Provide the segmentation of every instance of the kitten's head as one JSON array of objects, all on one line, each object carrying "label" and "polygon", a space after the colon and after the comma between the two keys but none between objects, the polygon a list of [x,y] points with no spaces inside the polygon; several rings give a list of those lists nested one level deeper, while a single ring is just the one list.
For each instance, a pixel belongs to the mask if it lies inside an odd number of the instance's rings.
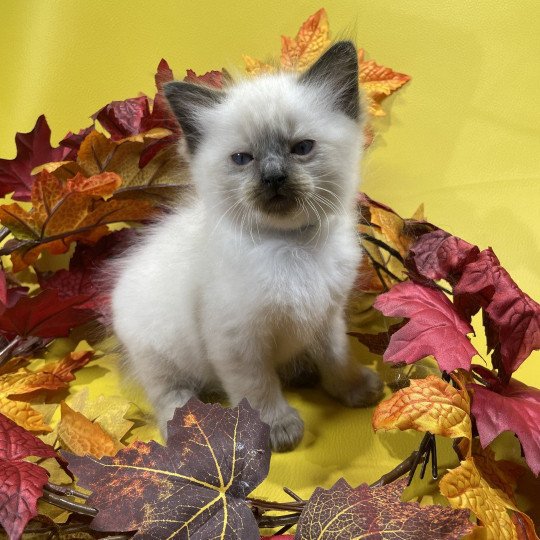
[{"label": "kitten's head", "polygon": [[357,186],[361,140],[357,53],[351,42],[338,42],[327,50],[305,73],[298,75],[288,73],[270,74],[247,80],[221,91],[204,86],[181,82],[168,83],[165,87],[165,94],[183,130],[190,156],[192,175],[199,194],[217,217],[278,229],[295,229],[314,224],[330,214],[349,211]]}]

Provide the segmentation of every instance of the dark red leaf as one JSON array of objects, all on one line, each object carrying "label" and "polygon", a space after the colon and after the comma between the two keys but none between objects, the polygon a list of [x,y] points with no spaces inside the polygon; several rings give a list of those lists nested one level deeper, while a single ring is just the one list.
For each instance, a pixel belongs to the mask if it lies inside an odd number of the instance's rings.
[{"label": "dark red leaf", "polygon": [[389,345],[392,335],[405,325],[407,323],[403,322],[390,326],[387,331],[376,334],[372,334],[353,332],[349,332],[349,335],[356,337],[360,343],[366,346],[371,353],[378,355],[383,355]]},{"label": "dark red leaf", "polygon": [[130,244],[136,234],[136,230],[127,228],[112,233],[102,238],[94,245],[78,244],[70,261],[69,270],[60,270],[51,275],[43,274],[38,274],[39,282],[42,289],[57,290],[59,299],[67,299],[82,295],[88,296],[88,300],[82,304],[78,309],[82,308],[91,310],[104,321],[108,320],[109,310],[109,288],[111,284],[106,281],[106,274],[102,272],[103,264],[123,252]]},{"label": "dark red leaf", "polygon": [[69,153],[64,157],[65,160],[76,161],[77,155],[79,149],[81,144],[88,134],[94,130],[94,124],[88,127],[81,130],[76,134],[69,132],[59,144],[69,149]]},{"label": "dark red leaf", "polygon": [[488,339],[488,346],[499,354],[507,379],[533,351],[540,349],[540,305],[519,289],[506,270],[500,265],[499,261],[490,248],[481,252],[476,259],[465,266],[461,278],[454,289],[456,307],[467,316],[474,309],[483,308],[486,316],[484,322]]},{"label": "dark red leaf", "polygon": [[168,446],[164,447],[153,441],[149,443],[137,442],[118,452],[115,457],[92,458],[67,455],[70,470],[77,476],[79,485],[92,491],[87,503],[100,511],[90,525],[100,531],[137,531],[134,538],[208,539],[212,538],[260,540],[258,525],[244,498],[267,476],[270,461],[269,440],[269,427],[260,421],[258,412],[254,411],[245,400],[233,409],[225,408],[218,404],[204,404],[193,398],[183,407],[176,410],[173,420],[168,423]]},{"label": "dark red leaf", "polygon": [[441,370],[450,372],[458,368],[469,369],[472,357],[478,353],[468,339],[466,334],[474,332],[471,325],[463,320],[447,297],[440,291],[408,281],[394,286],[389,292],[379,295],[373,306],[387,316],[406,317],[410,320],[405,326],[392,335],[389,346],[383,356],[384,360],[393,363],[412,363],[432,354],[437,361]]},{"label": "dark red leaf", "polygon": [[95,315],[89,310],[80,308],[90,299],[90,295],[79,295],[62,299],[56,290],[46,290],[33,297],[22,297],[11,307],[5,310],[0,317],[0,331],[10,336],[19,336],[58,337],[67,336],[72,328],[90,320]]},{"label": "dark red leaf", "polygon": [[423,235],[419,239],[411,248],[411,258],[414,263],[414,269],[423,277],[434,280],[446,279],[453,284],[459,276],[464,266],[470,261],[475,259],[479,252],[478,247],[471,244],[440,229]]},{"label": "dark red leaf", "polygon": [[341,479],[329,490],[317,488],[306,505],[300,517],[295,538],[301,540],[310,538],[321,540],[348,540],[352,538],[410,540],[428,539],[447,540],[459,540],[472,529],[473,525],[469,520],[469,512],[465,510],[457,510],[437,505],[420,506],[417,502],[401,502],[401,494],[406,485],[406,480],[397,481],[381,487],[371,488],[365,483],[353,489],[345,480]]},{"label": "dark red leaf", "polygon": [[1,268],[0,270],[0,314],[3,312],[7,304],[7,286],[6,277],[3,270]]},{"label": "dark red leaf", "polygon": [[150,115],[149,99],[145,96],[127,99],[122,101],[113,101],[91,116],[94,120],[98,120],[103,127],[108,131],[111,136],[112,140],[118,140],[135,135],[141,132],[141,123],[144,118]]},{"label": "dark red leaf", "polygon": [[43,486],[48,480],[48,474],[45,469],[35,464],[23,461],[24,457],[33,456],[59,458],[53,448],[47,445],[0,413],[0,523],[7,532],[10,540],[18,540],[29,520],[37,515],[37,501],[43,492]]},{"label": "dark red leaf", "polygon": [[[476,384],[470,385],[473,390],[472,413],[474,415],[482,446],[486,448],[501,432],[510,431],[517,435],[523,448],[526,461],[535,475],[540,474],[540,390],[526,385],[519,381],[511,379],[506,386],[498,385],[492,390]],[[489,371],[485,372],[476,369],[486,380],[489,376]]]},{"label": "dark red leaf", "polygon": [[211,71],[206,73],[202,75],[197,75],[192,69],[188,69],[185,76],[184,81],[193,83],[198,84],[205,84],[205,85],[217,88],[223,88],[223,73],[220,71]]},{"label": "dark red leaf", "polygon": [[37,120],[33,129],[27,133],[17,133],[15,139],[17,151],[17,157],[11,160],[0,158],[0,198],[14,191],[13,199],[26,201],[30,200],[31,189],[33,184],[33,179],[31,172],[34,168],[45,163],[57,161],[62,161],[69,151],[65,147],[53,148],[50,144],[51,131],[43,114]]}]

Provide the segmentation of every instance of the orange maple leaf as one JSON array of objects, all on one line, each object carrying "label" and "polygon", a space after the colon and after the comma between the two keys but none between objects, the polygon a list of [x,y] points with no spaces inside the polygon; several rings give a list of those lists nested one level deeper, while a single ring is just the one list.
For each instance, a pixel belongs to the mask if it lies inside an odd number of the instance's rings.
[{"label": "orange maple leaf", "polygon": [[[79,369],[88,363],[94,355],[93,351],[79,351],[71,353],[62,359],[57,361],[47,363],[42,367],[34,371],[21,367],[15,372],[5,372],[0,375],[0,412],[21,426],[31,431],[51,431],[51,427],[44,423],[42,414],[36,410],[26,401],[16,399],[12,396],[19,396],[32,393],[39,390],[55,390],[67,387],[68,383],[74,379],[73,371]],[[12,360],[9,365],[14,366],[20,365]]]},{"label": "orange maple leaf", "polygon": [[412,429],[455,438],[460,437],[471,439],[470,399],[466,390],[455,388],[438,377],[431,375],[423,379],[411,380],[410,386],[398,391],[389,398],[378,405],[374,413],[372,421],[375,430],[387,430],[396,429],[403,430]]}]

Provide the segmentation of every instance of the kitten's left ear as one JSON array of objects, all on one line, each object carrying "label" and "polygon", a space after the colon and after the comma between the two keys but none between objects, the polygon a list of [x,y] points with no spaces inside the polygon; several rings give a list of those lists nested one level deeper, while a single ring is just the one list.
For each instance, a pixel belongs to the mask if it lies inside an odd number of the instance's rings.
[{"label": "kitten's left ear", "polygon": [[172,81],[164,85],[164,94],[183,131],[190,153],[194,152],[199,142],[202,135],[203,127],[200,122],[200,114],[202,109],[212,108],[222,101],[224,97],[224,92],[199,84],[195,84],[179,81]]},{"label": "kitten's left ear", "polygon": [[359,96],[358,71],[358,60],[356,46],[351,41],[340,41],[331,46],[300,78],[301,82],[327,91],[337,107],[340,110],[353,119],[358,120],[361,114]]}]

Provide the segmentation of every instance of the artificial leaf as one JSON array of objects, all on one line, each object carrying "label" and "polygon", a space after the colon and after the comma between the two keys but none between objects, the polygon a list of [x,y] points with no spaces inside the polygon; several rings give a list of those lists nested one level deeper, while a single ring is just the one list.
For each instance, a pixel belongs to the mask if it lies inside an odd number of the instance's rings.
[{"label": "artificial leaf", "polygon": [[247,55],[243,55],[243,60],[244,58],[246,72],[251,75],[257,75],[265,73],[270,73],[275,70],[274,66],[253,58]]},{"label": "artificial leaf", "polygon": [[105,457],[100,460],[66,454],[70,468],[77,476],[79,485],[93,492],[87,503],[99,509],[99,513],[92,522],[92,529],[103,531],[137,531],[134,538],[188,538],[259,539],[259,533],[256,521],[244,498],[267,476],[269,464],[269,428],[259,420],[258,413],[248,406],[246,399],[233,409],[226,409],[217,404],[204,404],[192,398],[184,407],[177,409],[173,420],[168,423],[168,446],[164,447],[153,441],[149,443],[136,442],[117,453],[115,457]]},{"label": "artificial leaf", "polygon": [[456,510],[437,505],[421,507],[417,502],[401,502],[401,494],[406,485],[406,480],[397,481],[381,487],[371,488],[366,483],[352,489],[345,480],[341,479],[329,490],[317,488],[306,505],[300,517],[295,538],[302,540],[307,538],[321,540],[342,540],[356,538],[369,538],[415,540],[422,538],[451,539],[458,540],[472,529],[472,525],[468,519],[468,512]]},{"label": "artificial leaf", "polygon": [[62,447],[76,455],[80,456],[89,455],[98,458],[105,456],[114,456],[122,446],[119,442],[114,440],[110,435],[103,430],[99,423],[95,423],[80,413],[71,409],[63,400],[61,403],[61,418],[58,428],[58,435],[63,444]]},{"label": "artificial leaf", "polygon": [[349,332],[349,335],[356,337],[360,343],[366,346],[371,353],[383,356],[390,343],[391,336],[407,323],[398,323],[388,327],[387,331],[373,334],[354,332]]},{"label": "artificial leaf", "polygon": [[510,431],[517,435],[523,448],[526,461],[535,475],[540,474],[540,390],[513,379],[508,384],[498,386],[495,391],[476,384],[470,386],[473,392],[472,409],[482,446],[487,447],[501,432]]},{"label": "artificial leaf", "polygon": [[56,458],[57,456],[53,449],[20,427],[4,415],[0,414],[0,523],[6,530],[10,540],[18,540],[28,521],[37,515],[37,500],[42,494],[42,489],[48,480],[47,472],[40,466],[23,460],[29,456],[38,456],[46,458]]},{"label": "artificial leaf", "polygon": [[392,94],[410,80],[410,76],[400,73],[394,71],[390,68],[379,65],[374,60],[364,61],[364,52],[361,48],[358,53],[359,61],[359,81],[361,86],[368,101],[368,110],[371,115],[376,116],[384,116],[385,114],[379,103],[386,97]]},{"label": "artificial leaf", "polygon": [[507,379],[533,351],[540,349],[540,305],[521,290],[502,266],[491,249],[486,249],[464,267],[461,277],[454,289],[458,309],[465,305],[466,309],[460,309],[466,316],[482,307],[487,317],[487,331],[489,348],[496,349]]},{"label": "artificial leaf", "polygon": [[68,134],[61,140],[59,144],[67,149],[68,153],[64,157],[65,161],[66,160],[72,161],[76,159],[76,156],[81,144],[86,137],[95,129],[93,125],[82,129],[77,133],[68,132]]},{"label": "artificial leaf", "polygon": [[466,335],[474,331],[468,322],[462,319],[452,304],[442,292],[410,281],[395,285],[390,291],[379,296],[373,306],[387,316],[406,317],[411,319],[405,326],[392,335],[389,346],[383,356],[384,360],[393,363],[404,362],[410,364],[429,355],[434,355],[441,370],[449,372],[459,368],[468,370],[473,356],[478,354]]},{"label": "artificial leaf", "polygon": [[31,297],[22,297],[11,307],[7,308],[0,316],[0,332],[10,336],[36,336],[46,338],[67,336],[72,328],[90,320],[95,315],[92,311],[82,308],[91,297],[85,294],[61,298],[56,290],[49,289]]},{"label": "artificial leaf", "polygon": [[415,264],[411,269],[422,276],[434,280],[444,279],[455,285],[461,274],[465,265],[475,259],[479,253],[478,247],[471,244],[440,229],[438,229],[420,237],[411,248],[411,262]]},{"label": "artificial leaf", "polygon": [[187,172],[186,164],[181,161],[178,153],[173,146],[162,150],[141,169],[139,165],[140,156],[153,141],[160,140],[167,130],[161,130],[154,139],[148,131],[141,140],[129,140],[113,141],[98,132],[91,133],[82,144],[78,154],[77,164],[88,175],[100,174],[105,171],[114,172],[122,178],[122,186],[116,192],[112,202],[118,198],[129,199],[131,205],[136,204],[132,199],[142,198],[154,202],[165,203],[178,193],[178,190],[189,185],[191,181]]},{"label": "artificial leaf", "polygon": [[123,252],[131,243],[136,233],[134,229],[126,228],[119,231],[113,232],[102,238],[93,246],[78,244],[70,260],[68,270],[59,270],[53,274],[38,273],[38,278],[42,290],[56,290],[61,300],[67,299],[82,295],[88,298],[80,307],[94,312],[102,320],[106,320],[109,313],[109,288],[111,284],[104,282],[102,269],[104,263]]},{"label": "artificial leaf", "polygon": [[141,133],[141,124],[144,118],[150,115],[150,104],[147,96],[138,96],[140,97],[128,99],[121,101],[113,101],[101,109],[92,116],[93,119],[99,121],[102,126],[108,131],[111,136],[112,140],[120,140]]},{"label": "artificial leaf", "polygon": [[313,63],[330,44],[328,17],[324,9],[320,9],[303,23],[296,36],[293,38],[282,36],[281,64],[284,69],[304,70]]},{"label": "artificial leaf", "polygon": [[470,401],[467,391],[456,389],[452,385],[433,375],[430,375],[424,379],[410,381],[410,386],[398,391],[377,406],[372,419],[372,423],[375,430],[385,430],[398,429],[403,430],[412,429],[452,438],[463,437],[471,439]]},{"label": "artificial leaf", "polygon": [[0,159],[0,198],[13,191],[13,199],[29,201],[33,183],[32,170],[37,166],[47,162],[60,161],[65,157],[68,151],[64,148],[51,148],[50,143],[51,131],[43,114],[37,120],[33,129],[27,133],[17,133],[15,139],[17,151],[17,157],[11,160]]},{"label": "artificial leaf", "polygon": [[47,363],[39,369],[32,371],[26,368],[20,368],[16,371],[11,373],[4,373],[0,375],[0,412],[24,428],[31,431],[51,431],[50,426],[45,423],[42,413],[37,410],[28,402],[15,399],[11,396],[19,396],[41,390],[55,390],[66,387],[74,378],[73,371],[79,369],[88,363],[93,355],[93,351],[78,351],[69,354],[61,360]]},{"label": "artificial leaf", "polygon": [[64,182],[44,169],[37,177],[32,190],[32,210],[25,210],[17,204],[0,206],[0,222],[22,241],[12,246],[7,245],[1,250],[2,254],[12,253],[12,260],[15,272],[20,271],[26,266],[35,262],[41,252],[45,249],[54,254],[65,253],[72,241],[78,240],[94,243],[109,232],[106,224],[118,222],[144,219],[152,213],[152,205],[145,201],[132,201],[128,203],[117,200],[104,201],[115,192],[122,182],[121,178],[115,173],[109,172],[93,175],[89,179],[79,174]]},{"label": "artificial leaf", "polygon": [[[461,462],[460,466],[446,474],[441,480],[439,485],[441,492],[449,501],[453,507],[471,510],[483,524],[486,530],[486,539],[491,540],[515,540],[523,538],[537,539],[533,526],[528,517],[519,511],[508,488],[508,483],[513,482],[511,469],[506,468],[507,462],[495,461],[492,453],[484,453],[480,455],[474,454]],[[520,516],[520,525],[527,528],[529,522],[530,526],[527,536],[519,536],[511,514]]]},{"label": "artificial leaf", "polygon": [[202,75],[198,75],[192,70],[188,68],[184,81],[193,83],[198,84],[205,84],[205,85],[217,88],[222,88],[224,81],[224,76],[223,71],[211,71],[206,73]]}]

